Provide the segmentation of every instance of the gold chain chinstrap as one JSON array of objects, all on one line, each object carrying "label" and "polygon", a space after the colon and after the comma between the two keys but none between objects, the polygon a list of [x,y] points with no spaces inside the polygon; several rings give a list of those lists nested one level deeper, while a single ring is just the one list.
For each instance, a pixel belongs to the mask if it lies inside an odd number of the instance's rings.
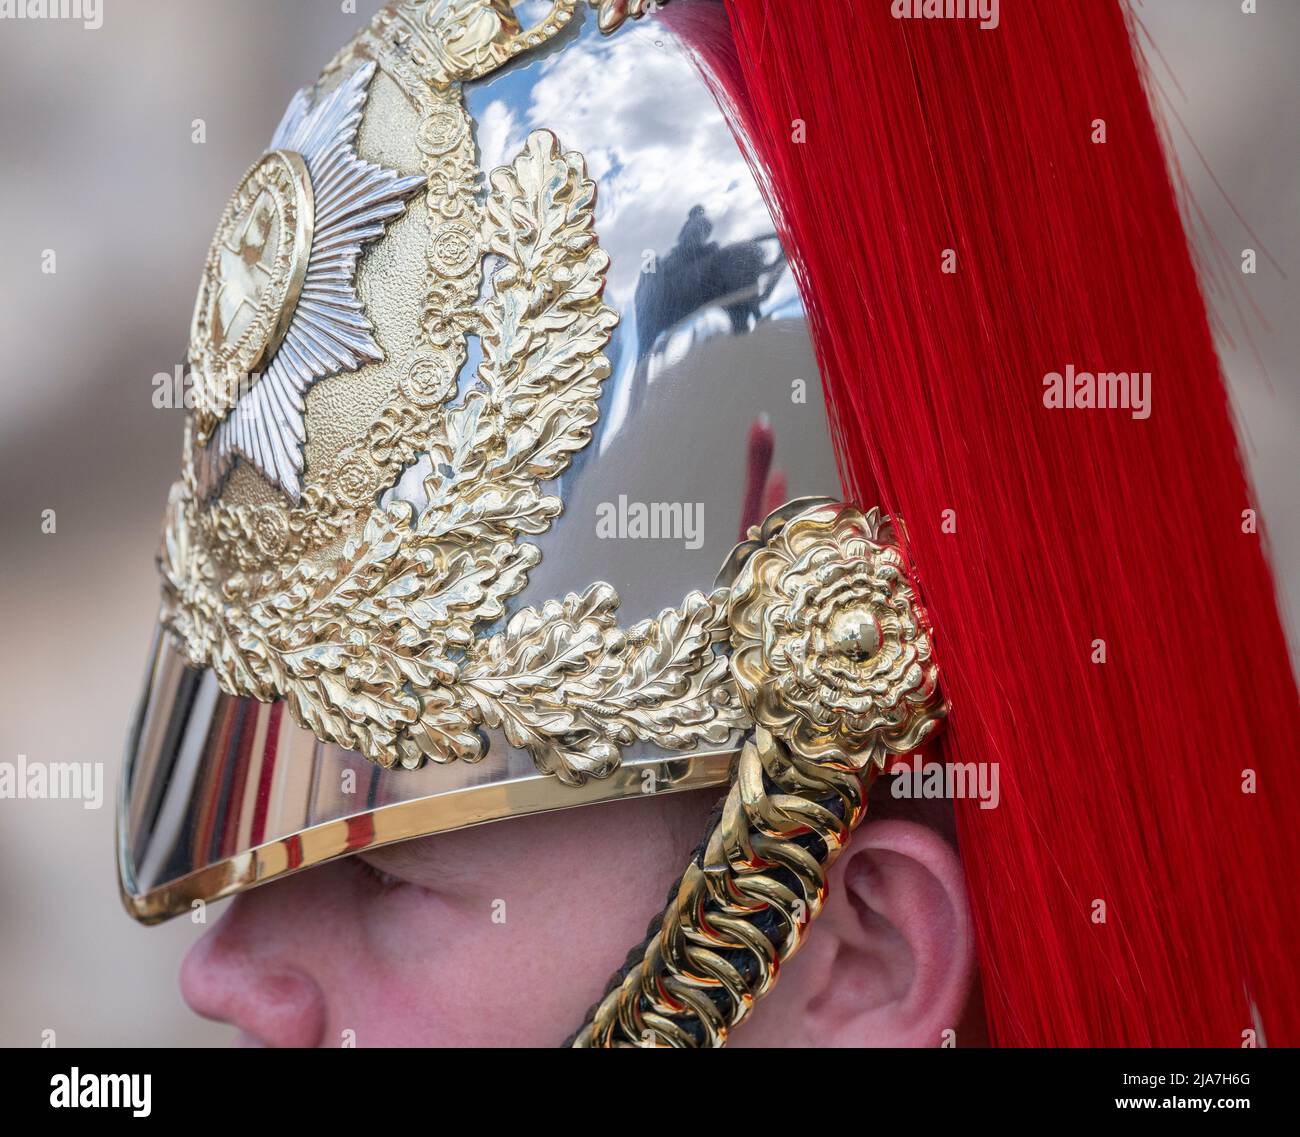
[{"label": "gold chain chinstrap", "polygon": [[865,814],[867,793],[877,772],[874,764],[860,770],[798,757],[760,726],[739,756],[729,793],[703,847],[688,868],[640,956],[592,1012],[574,1040],[574,1046],[720,1046],[775,983],[780,965],[796,952],[825,899],[828,872]]}]

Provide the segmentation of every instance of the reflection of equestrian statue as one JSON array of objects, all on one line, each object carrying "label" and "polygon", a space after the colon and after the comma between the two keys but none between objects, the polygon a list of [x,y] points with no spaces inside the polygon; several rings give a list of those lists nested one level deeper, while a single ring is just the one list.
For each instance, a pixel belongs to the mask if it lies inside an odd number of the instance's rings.
[{"label": "reflection of equestrian statue", "polygon": [[715,253],[719,247],[715,243],[707,242],[714,225],[708,219],[702,206],[696,205],[690,211],[688,218],[679,235],[675,252],[683,256],[692,258],[709,253]]},{"label": "reflection of equestrian statue", "polygon": [[[693,206],[672,250],[659,260],[656,271],[643,273],[634,296],[641,355],[649,352],[662,334],[695,313],[712,305],[726,310],[736,335],[748,331],[761,318],[761,307],[775,287],[786,260],[775,234],[722,246],[710,240],[713,226],[701,205]],[[771,245],[770,257],[763,245]]]}]

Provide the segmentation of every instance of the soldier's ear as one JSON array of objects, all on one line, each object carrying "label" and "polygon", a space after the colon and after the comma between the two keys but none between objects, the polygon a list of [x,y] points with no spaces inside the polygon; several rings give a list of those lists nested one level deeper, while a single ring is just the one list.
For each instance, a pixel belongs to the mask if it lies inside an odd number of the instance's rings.
[{"label": "soldier's ear", "polygon": [[827,904],[804,948],[782,971],[781,981],[734,1040],[737,1045],[796,1045],[864,1047],[970,1045],[984,1042],[982,1025],[973,1025],[978,1016],[963,1021],[971,1001],[975,967],[974,945],[963,874],[956,852],[939,833],[909,820],[866,821],[830,874]]}]

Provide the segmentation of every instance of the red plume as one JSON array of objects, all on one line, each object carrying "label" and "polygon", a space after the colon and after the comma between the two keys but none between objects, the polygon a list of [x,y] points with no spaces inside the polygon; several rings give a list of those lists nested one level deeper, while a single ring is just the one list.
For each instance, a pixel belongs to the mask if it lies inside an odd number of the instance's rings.
[{"label": "red plume", "polygon": [[[904,518],[952,706],[947,760],[1000,764],[999,808],[957,802],[960,851],[968,875],[991,1039],[1002,1045],[1241,1045],[1249,1030],[1274,1045],[1300,1043],[1295,945],[1299,937],[1300,709],[1261,537],[1242,517],[1257,502],[1243,472],[1201,294],[1123,8],[1117,3],[1001,3],[999,27],[982,31],[977,19],[892,19],[890,3],[727,1],[736,53],[712,45],[785,239],[810,314],[847,495],[881,501]],[[1045,406],[1045,376],[1066,371],[1150,373],[1149,418],[1134,409],[1056,409]]]}]

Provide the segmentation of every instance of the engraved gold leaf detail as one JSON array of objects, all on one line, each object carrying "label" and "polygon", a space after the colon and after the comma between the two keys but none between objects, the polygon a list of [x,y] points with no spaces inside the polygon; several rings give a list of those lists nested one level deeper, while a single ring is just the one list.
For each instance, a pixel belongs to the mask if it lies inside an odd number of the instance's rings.
[{"label": "engraved gold leaf detail", "polygon": [[726,592],[689,594],[682,605],[624,631],[616,626],[617,594],[608,584],[595,584],[584,593],[519,612],[466,669],[462,683],[489,726],[501,727],[512,744],[530,749],[541,770],[578,784],[588,775],[605,776],[617,765],[621,747],[643,739],[668,749],[689,749],[701,741],[724,745],[732,729],[742,724],[742,714],[727,682],[727,660],[713,649],[727,638]]}]

